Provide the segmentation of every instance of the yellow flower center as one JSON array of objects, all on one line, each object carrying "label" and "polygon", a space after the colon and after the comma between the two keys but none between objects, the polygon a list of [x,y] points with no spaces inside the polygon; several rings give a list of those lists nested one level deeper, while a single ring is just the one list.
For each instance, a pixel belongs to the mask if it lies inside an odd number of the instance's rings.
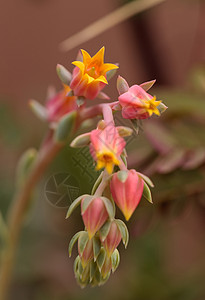
[{"label": "yellow flower center", "polygon": [[96,153],[97,159],[97,164],[96,169],[99,170],[105,167],[105,168],[109,174],[111,174],[113,170],[113,166],[115,165],[119,165],[120,162],[119,161],[114,154],[115,153],[109,152],[100,152]]}]

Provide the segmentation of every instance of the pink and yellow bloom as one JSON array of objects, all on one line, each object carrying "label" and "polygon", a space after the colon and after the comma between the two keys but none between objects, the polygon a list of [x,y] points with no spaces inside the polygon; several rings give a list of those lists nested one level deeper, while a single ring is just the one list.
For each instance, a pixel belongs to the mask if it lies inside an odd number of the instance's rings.
[{"label": "pink and yellow bloom", "polygon": [[116,65],[108,63],[104,63],[104,53],[105,49],[103,46],[92,58],[85,50],[81,50],[83,58],[83,61],[75,61],[71,64],[75,65],[70,86],[73,91],[75,96],[83,96],[88,99],[93,100],[105,86],[108,83],[106,77],[106,73],[111,70],[119,68]]},{"label": "pink and yellow bloom", "polygon": [[120,136],[117,129],[114,125],[108,125],[103,129],[96,129],[92,131],[91,130],[90,139],[91,142],[90,146],[90,150],[91,154],[97,163],[96,169],[98,170],[102,168],[105,168],[109,174],[111,174],[113,170],[114,165],[119,165],[120,163],[120,156],[125,146],[125,140],[121,137]]},{"label": "pink and yellow bloom", "polygon": [[69,86],[64,85],[64,89],[47,101],[46,106],[46,110],[47,118],[49,122],[58,122],[62,116],[76,109],[77,109],[76,97],[74,96],[67,96],[67,95],[71,89],[70,88]]},{"label": "pink and yellow bloom", "polygon": [[114,174],[111,181],[110,187],[113,199],[124,215],[126,220],[128,221],[138,205],[141,199],[143,193],[144,183],[143,179],[142,179],[134,169],[127,171],[120,171]]},{"label": "pink and yellow bloom", "polygon": [[95,234],[102,226],[108,218],[108,213],[106,209],[105,205],[103,201],[100,197],[96,197],[98,198],[93,198],[93,199],[89,204],[85,211],[83,212],[82,213],[84,199],[82,199],[81,204],[81,212],[84,224],[88,232],[89,238],[91,239]]},{"label": "pink and yellow bloom", "polygon": [[134,85],[128,89],[128,91],[120,95],[118,99],[122,108],[122,114],[123,118],[128,119],[145,119],[155,114],[159,116],[160,114],[158,107],[160,105],[161,101],[157,101],[155,95],[154,97],[145,91],[141,86],[137,85]]}]

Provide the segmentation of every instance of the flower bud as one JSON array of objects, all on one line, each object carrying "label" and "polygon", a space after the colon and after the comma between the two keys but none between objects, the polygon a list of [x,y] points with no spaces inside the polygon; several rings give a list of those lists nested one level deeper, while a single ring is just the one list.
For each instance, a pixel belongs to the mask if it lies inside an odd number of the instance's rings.
[{"label": "flower bud", "polygon": [[115,220],[111,222],[109,230],[107,235],[106,238],[103,237],[100,232],[100,237],[102,244],[104,247],[107,253],[108,257],[110,257],[115,249],[116,249],[120,242],[122,238],[120,229],[119,228]]},{"label": "flower bud", "polygon": [[94,198],[88,199],[89,203],[86,203],[86,198],[82,199],[81,204],[81,212],[83,220],[83,221],[88,232],[89,238],[91,239],[95,234],[102,226],[104,224],[108,217],[108,213],[105,205],[103,200],[99,197],[96,198],[92,197]]},{"label": "flower bud", "polygon": [[128,221],[141,200],[142,194],[143,194],[144,182],[143,180],[133,168],[132,170],[126,171],[120,171],[114,174],[112,178],[110,186],[112,195],[114,200],[116,204],[120,209],[124,215],[126,220]]},{"label": "flower bud", "polygon": [[84,269],[91,260],[94,256],[93,249],[93,240],[88,238],[88,233],[86,232],[82,232],[79,237],[78,240],[78,252],[81,259],[81,262]]}]

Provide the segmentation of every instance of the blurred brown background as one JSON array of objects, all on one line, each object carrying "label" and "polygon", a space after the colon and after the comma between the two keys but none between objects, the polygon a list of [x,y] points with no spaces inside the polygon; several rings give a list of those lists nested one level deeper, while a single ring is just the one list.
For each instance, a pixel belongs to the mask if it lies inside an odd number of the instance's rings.
[{"label": "blurred brown background", "polygon": [[[169,0],[124,22],[79,47],[94,55],[104,44],[106,48],[105,62],[120,62],[119,74],[126,78],[130,85],[157,78],[156,93],[171,108],[164,114],[153,133],[148,126],[137,140],[130,144],[130,165],[149,174],[154,180],[157,189],[153,191],[154,207],[143,205],[130,222],[131,239],[129,247],[125,252],[121,246],[121,263],[118,270],[103,288],[80,290],[76,284],[72,270],[73,258],[68,260],[67,247],[70,237],[82,227],[78,210],[69,221],[63,221],[66,210],[53,208],[45,201],[44,188],[46,180],[53,174],[61,171],[72,172],[81,179],[69,156],[76,154],[65,148],[43,179],[36,193],[34,207],[22,236],[10,299],[33,300],[49,299],[53,300],[105,298],[120,299],[203,300],[205,296],[204,283],[204,255],[205,247],[204,230],[205,220],[204,161],[200,157],[204,158],[205,76],[204,68],[205,56],[205,2],[201,0]],[[5,215],[14,189],[15,166],[22,151],[29,147],[38,147],[47,126],[34,117],[28,106],[28,99],[33,98],[43,103],[45,98],[47,86],[51,84],[61,89],[60,82],[56,75],[55,67],[58,62],[72,71],[71,61],[75,60],[78,48],[66,53],[59,52],[59,43],[86,26],[122,5],[126,1],[108,0],[101,1],[37,0],[0,0],[0,68],[1,72],[0,89],[0,142],[1,154],[0,159],[1,169],[0,182],[1,210]],[[117,96],[114,78],[107,89],[114,101]],[[81,190],[88,193],[90,188],[88,180],[81,184]],[[175,141],[171,146],[162,135],[161,131]],[[186,164],[193,156],[197,162],[187,169]],[[163,142],[168,150],[162,153],[157,145]],[[183,154],[179,157],[171,155],[179,152]],[[153,141],[153,135],[158,141]],[[197,141],[191,144],[195,137]],[[160,164],[166,167],[160,169]]]}]

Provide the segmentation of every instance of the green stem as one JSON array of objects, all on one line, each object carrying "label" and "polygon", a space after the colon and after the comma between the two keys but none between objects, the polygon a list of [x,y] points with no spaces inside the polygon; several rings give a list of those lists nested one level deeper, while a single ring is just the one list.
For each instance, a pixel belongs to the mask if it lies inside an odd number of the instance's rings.
[{"label": "green stem", "polygon": [[44,172],[47,167],[57,154],[63,146],[62,144],[55,144],[52,139],[49,144],[48,142],[39,152],[38,156],[30,173],[22,189],[18,191],[14,198],[8,213],[8,233],[9,231],[8,241],[1,266],[0,279],[0,299],[3,300],[7,299],[7,295],[11,279],[13,266],[14,265],[16,249],[18,244],[20,233],[24,219],[25,213],[27,209],[31,193],[37,183],[40,179]]}]

